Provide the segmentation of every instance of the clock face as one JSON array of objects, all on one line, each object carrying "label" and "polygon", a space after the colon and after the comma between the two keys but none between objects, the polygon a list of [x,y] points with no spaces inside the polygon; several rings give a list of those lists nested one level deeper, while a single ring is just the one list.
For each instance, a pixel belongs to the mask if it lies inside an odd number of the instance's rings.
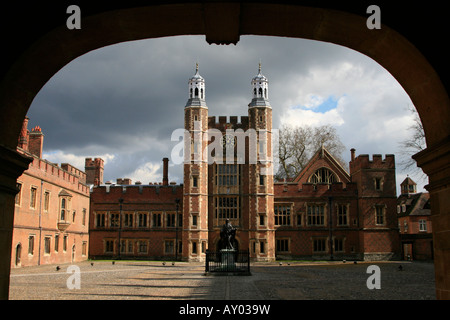
[{"label": "clock face", "polygon": [[222,142],[224,147],[229,146],[234,146],[235,141],[235,137],[232,135],[225,135],[223,136],[223,140]]}]

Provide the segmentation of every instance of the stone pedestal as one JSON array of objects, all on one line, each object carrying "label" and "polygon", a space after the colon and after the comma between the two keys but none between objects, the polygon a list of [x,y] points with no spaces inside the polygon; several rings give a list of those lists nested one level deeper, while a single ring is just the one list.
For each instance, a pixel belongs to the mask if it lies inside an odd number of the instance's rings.
[{"label": "stone pedestal", "polygon": [[222,249],[221,251],[220,249],[221,257],[221,265],[224,271],[225,270],[229,270],[231,271],[235,269],[236,268],[235,261],[235,255],[236,251],[232,249]]}]

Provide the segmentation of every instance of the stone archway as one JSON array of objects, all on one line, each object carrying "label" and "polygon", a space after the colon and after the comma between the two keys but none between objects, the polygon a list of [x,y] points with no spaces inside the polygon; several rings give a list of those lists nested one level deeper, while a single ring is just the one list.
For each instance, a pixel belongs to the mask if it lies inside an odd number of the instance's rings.
[{"label": "stone archway", "polygon": [[122,8],[110,11],[105,8],[82,20],[82,30],[68,30],[62,20],[58,20],[59,27],[42,31],[12,64],[0,82],[0,108],[2,116],[0,122],[0,215],[4,217],[0,222],[0,254],[5,262],[0,266],[0,297],[6,299],[8,295],[14,203],[17,177],[28,167],[29,160],[15,152],[18,137],[22,122],[34,97],[49,79],[67,63],[85,53],[101,47],[121,42],[141,39],[180,35],[205,35],[208,43],[223,44],[238,43],[240,35],[259,35],[302,38],[328,42],[348,47],[372,58],[389,71],[408,93],[419,113],[425,130],[428,148],[414,157],[429,177],[432,206],[437,299],[450,299],[450,276],[446,270],[450,265],[450,138],[450,99],[437,73],[417,48],[396,31],[384,25],[381,30],[369,30],[366,26],[366,17],[342,11],[293,5],[245,2],[220,3],[216,2],[184,3],[167,4],[136,8]]}]

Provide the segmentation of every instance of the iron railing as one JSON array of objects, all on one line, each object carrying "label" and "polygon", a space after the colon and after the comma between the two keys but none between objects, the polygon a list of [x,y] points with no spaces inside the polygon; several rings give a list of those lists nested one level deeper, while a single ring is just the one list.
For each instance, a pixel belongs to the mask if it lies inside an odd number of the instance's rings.
[{"label": "iron railing", "polygon": [[228,273],[228,272],[235,273],[250,273],[250,258],[249,251],[226,251],[222,250],[217,252],[207,250],[206,255],[205,272],[210,273],[221,273],[219,272]]}]

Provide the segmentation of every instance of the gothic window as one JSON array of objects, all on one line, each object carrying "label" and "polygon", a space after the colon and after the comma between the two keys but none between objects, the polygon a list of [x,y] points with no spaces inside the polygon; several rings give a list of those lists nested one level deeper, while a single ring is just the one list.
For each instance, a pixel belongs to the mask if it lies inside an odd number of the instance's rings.
[{"label": "gothic window", "polygon": [[321,168],[315,171],[315,173],[311,175],[308,181],[311,183],[315,184],[320,183],[330,184],[334,182],[338,182],[338,179],[334,172],[327,168]]},{"label": "gothic window", "polygon": [[199,94],[198,89],[199,88],[195,88],[195,93],[194,97],[198,97]]}]

